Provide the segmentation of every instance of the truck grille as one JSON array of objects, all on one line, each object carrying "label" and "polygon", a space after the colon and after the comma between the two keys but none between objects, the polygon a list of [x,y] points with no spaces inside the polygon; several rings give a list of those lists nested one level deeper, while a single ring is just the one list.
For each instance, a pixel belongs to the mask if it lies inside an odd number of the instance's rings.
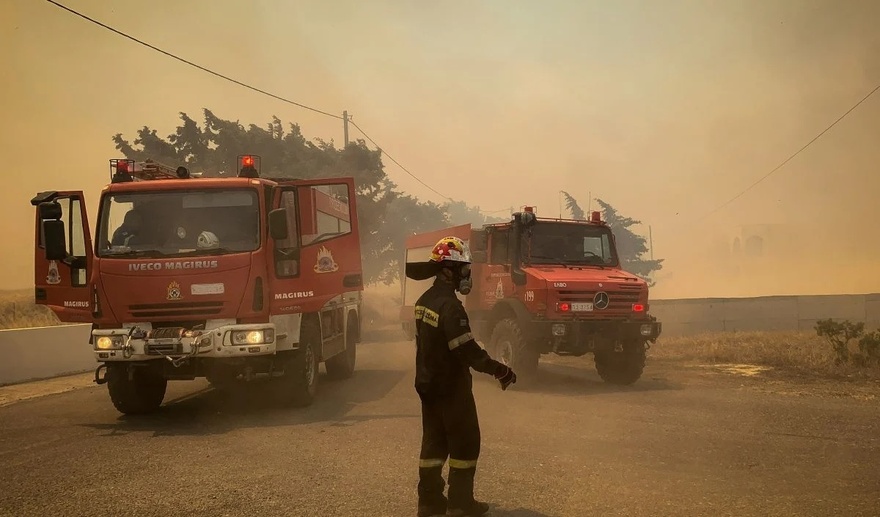
[{"label": "truck grille", "polygon": [[[559,301],[571,303],[574,302],[593,302],[596,292],[603,291],[607,293],[609,298],[609,307],[603,311],[624,311],[631,312],[633,304],[638,303],[639,299],[639,286],[626,286],[626,288],[610,290],[601,289],[591,290],[564,290],[558,291]],[[634,287],[634,289],[629,288]]]},{"label": "truck grille", "polygon": [[192,316],[206,316],[219,314],[223,308],[223,302],[185,302],[181,303],[138,304],[129,306],[129,311],[132,317],[137,318],[158,318]]}]

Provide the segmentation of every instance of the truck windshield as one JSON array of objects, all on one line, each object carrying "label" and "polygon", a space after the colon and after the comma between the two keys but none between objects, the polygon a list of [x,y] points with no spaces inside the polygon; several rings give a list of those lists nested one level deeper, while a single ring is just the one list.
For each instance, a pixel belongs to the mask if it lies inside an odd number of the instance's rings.
[{"label": "truck windshield", "polygon": [[109,195],[104,198],[99,217],[97,255],[102,256],[158,256],[213,255],[224,253],[253,251],[260,247],[259,224],[260,220],[259,199],[256,190],[239,188],[130,193]]},{"label": "truck windshield", "polygon": [[618,259],[612,242],[610,229],[583,224],[545,222],[540,221],[529,229],[523,236],[522,247],[522,261],[527,264],[562,264],[607,266],[612,267],[617,265]]}]

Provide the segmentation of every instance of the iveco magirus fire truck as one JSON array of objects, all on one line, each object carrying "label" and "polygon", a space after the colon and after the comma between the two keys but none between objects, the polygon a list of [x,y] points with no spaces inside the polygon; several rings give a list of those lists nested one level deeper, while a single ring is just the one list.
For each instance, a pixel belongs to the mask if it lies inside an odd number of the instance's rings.
[{"label": "iveco magirus fire truck", "polygon": [[111,183],[102,190],[93,240],[82,191],[52,191],[39,193],[31,202],[36,207],[35,302],[49,307],[65,322],[92,323],[91,346],[99,363],[94,380],[107,384],[111,400],[120,413],[146,413],[161,406],[168,380],[188,380],[203,376],[222,390],[255,378],[267,378],[281,402],[301,406],[311,404],[316,393],[319,364],[324,361],[329,377],[346,378],[353,374],[361,326],[362,270],[354,180],[347,177],[310,180],[260,178],[260,157],[247,154],[238,158],[238,174],[232,177],[200,178],[183,167],[172,168],[151,161],[111,160]]},{"label": "iveco magirus fire truck", "polygon": [[[525,383],[533,380],[541,354],[578,356],[593,353],[597,371],[605,382],[624,385],[636,382],[642,374],[648,346],[660,336],[661,324],[648,314],[648,286],[644,280],[621,269],[613,232],[597,212],[592,212],[589,220],[569,220],[537,217],[532,207],[525,207],[524,211],[513,214],[511,222],[487,225],[478,230],[466,225],[411,236],[407,239],[405,262],[422,262],[438,240],[447,235],[459,237],[469,244],[473,256],[471,292],[462,298],[476,336],[494,357],[511,366]],[[432,281],[415,281],[403,275],[402,325],[409,338],[413,336],[413,305]]]}]

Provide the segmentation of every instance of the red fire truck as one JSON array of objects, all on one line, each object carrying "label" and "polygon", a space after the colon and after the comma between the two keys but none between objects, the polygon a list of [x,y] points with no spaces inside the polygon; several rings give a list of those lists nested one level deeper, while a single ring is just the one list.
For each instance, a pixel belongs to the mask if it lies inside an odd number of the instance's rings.
[{"label": "red fire truck", "polygon": [[62,321],[92,323],[91,343],[98,365],[95,382],[107,385],[112,404],[124,414],[153,412],[164,400],[168,380],[189,380],[203,377],[222,390],[255,378],[266,378],[282,402],[301,406],[311,404],[316,393],[319,364],[324,361],[329,378],[347,378],[353,374],[360,335],[363,283],[354,180],[348,177],[307,180],[261,178],[259,156],[239,156],[237,177],[197,178],[184,167],[171,168],[151,161],[110,160],[111,182],[101,193],[93,241],[83,191],[40,192],[30,202],[36,207],[35,302],[50,307]]},{"label": "red fire truck", "polygon": [[[473,288],[467,296],[460,296],[469,314],[475,335],[493,356],[512,367],[525,384],[534,379],[540,356],[546,354],[577,356],[593,353],[597,371],[605,382],[624,385],[636,382],[642,374],[647,349],[660,335],[661,323],[648,313],[648,286],[644,280],[621,269],[613,233],[598,212],[592,212],[590,220],[538,219],[532,207],[525,207],[524,211],[513,214],[511,222],[487,225],[477,230],[465,225],[410,236],[406,242],[405,263],[426,261],[434,244],[444,236],[455,236],[469,243],[473,257],[472,274]],[[414,336],[413,304],[433,280],[415,281],[402,274],[402,294],[401,323],[409,338]]]}]

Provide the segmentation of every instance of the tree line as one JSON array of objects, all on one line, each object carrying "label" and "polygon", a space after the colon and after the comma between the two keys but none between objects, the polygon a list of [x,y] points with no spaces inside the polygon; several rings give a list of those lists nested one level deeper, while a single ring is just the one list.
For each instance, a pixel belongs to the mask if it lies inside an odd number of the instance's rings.
[{"label": "tree line", "polygon": [[[126,158],[141,161],[148,159],[174,166],[185,165],[191,172],[202,172],[205,176],[237,175],[237,157],[242,154],[255,154],[261,156],[261,174],[266,177],[312,179],[349,176],[355,179],[361,241],[367,245],[362,246],[365,282],[390,284],[399,278],[403,244],[408,235],[469,223],[475,226],[509,220],[485,215],[476,207],[459,200],[440,203],[420,201],[401,191],[385,172],[380,150],[370,150],[363,139],[358,139],[341,148],[320,138],[306,139],[297,123],[285,124],[276,116],[264,127],[221,118],[204,108],[202,125],[185,113],[179,112],[180,123],[172,134],[164,138],[147,125],[140,128],[131,142],[120,133],[113,136],[114,145]],[[646,261],[639,258],[646,249],[643,239],[626,229],[639,221],[621,217],[608,203],[598,200],[617,238],[624,267],[641,276],[648,277],[653,270],[660,268],[660,261]],[[569,208],[576,219],[584,216],[574,199],[569,196]]]}]

